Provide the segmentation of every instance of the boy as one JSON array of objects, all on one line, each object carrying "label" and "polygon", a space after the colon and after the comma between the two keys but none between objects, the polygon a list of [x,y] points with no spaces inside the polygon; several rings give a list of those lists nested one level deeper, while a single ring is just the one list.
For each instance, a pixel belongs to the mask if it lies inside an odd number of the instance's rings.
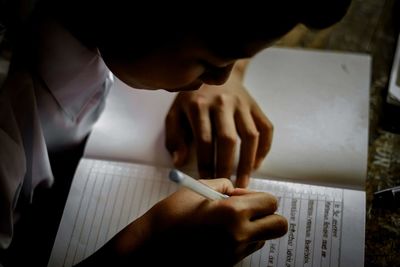
[{"label": "boy", "polygon": [[[256,1],[221,7],[210,1],[195,2],[177,9],[173,3],[134,3],[120,0],[111,2],[89,0],[83,1],[39,1],[33,13],[15,39],[15,51],[10,71],[1,91],[2,111],[0,143],[4,149],[0,155],[2,192],[0,245],[5,249],[10,246],[15,222],[18,216],[24,216],[35,194],[50,187],[55,179],[54,186],[61,183],[65,166],[54,160],[61,152],[63,159],[65,151],[82,145],[93,124],[101,113],[110,83],[109,70],[122,81],[135,88],[155,90],[181,91],[167,116],[167,146],[176,165],[184,164],[189,154],[188,149],[191,140],[195,141],[199,172],[203,178],[229,177],[232,170],[237,135],[241,139],[236,189],[228,179],[203,180],[218,191],[231,196],[228,200],[209,201],[186,190],[180,190],[157,204],[141,217],[131,223],[102,248],[78,266],[117,265],[152,265],[231,266],[264,245],[265,240],[282,236],[287,230],[286,219],[275,213],[278,201],[271,194],[252,192],[246,189],[251,171],[258,166],[267,153],[272,139],[272,125],[242,85],[247,59],[269,46],[299,23],[318,28],[330,26],[343,16],[349,3],[345,0],[320,3],[312,0],[296,1],[281,1],[260,6]],[[12,260],[6,259],[3,263],[12,264]]]}]

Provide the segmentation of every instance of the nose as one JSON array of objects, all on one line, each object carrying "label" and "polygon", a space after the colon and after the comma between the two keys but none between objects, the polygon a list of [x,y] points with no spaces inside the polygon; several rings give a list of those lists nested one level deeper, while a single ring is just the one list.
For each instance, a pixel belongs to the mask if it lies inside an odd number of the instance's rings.
[{"label": "nose", "polygon": [[208,66],[206,70],[199,78],[203,83],[211,85],[219,85],[224,84],[229,77],[232,70],[234,64],[231,64],[224,67],[220,67]]}]

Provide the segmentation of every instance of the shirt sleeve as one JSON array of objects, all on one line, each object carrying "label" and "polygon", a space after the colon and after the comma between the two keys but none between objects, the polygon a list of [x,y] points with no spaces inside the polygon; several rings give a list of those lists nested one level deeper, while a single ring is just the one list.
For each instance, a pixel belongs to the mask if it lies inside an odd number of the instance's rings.
[{"label": "shirt sleeve", "polygon": [[13,234],[13,227],[19,216],[19,209],[31,203],[35,187],[40,184],[49,188],[54,180],[50,165],[44,137],[38,113],[35,93],[32,79],[29,73],[22,70],[11,73],[0,90],[0,200],[0,248],[5,249],[10,245]]},{"label": "shirt sleeve", "polygon": [[26,170],[26,162],[21,138],[14,113],[9,102],[9,97],[5,94],[0,94],[0,161],[0,248],[4,249],[8,247],[11,242],[13,230],[13,213],[19,193],[21,190]]}]

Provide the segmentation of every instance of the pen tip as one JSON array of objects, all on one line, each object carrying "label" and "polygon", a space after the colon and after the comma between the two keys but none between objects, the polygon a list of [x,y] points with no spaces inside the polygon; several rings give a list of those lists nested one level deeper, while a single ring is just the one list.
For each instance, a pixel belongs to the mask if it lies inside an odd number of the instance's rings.
[{"label": "pen tip", "polygon": [[183,178],[181,174],[176,170],[174,169],[170,171],[169,176],[170,180],[175,181],[173,182],[179,183],[181,182]]}]

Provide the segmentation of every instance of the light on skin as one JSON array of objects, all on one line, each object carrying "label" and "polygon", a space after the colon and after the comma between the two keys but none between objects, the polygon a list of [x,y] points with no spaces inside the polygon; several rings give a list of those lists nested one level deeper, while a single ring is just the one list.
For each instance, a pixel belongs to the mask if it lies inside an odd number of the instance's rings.
[{"label": "light on skin", "polygon": [[244,46],[242,51],[237,51],[237,56],[228,58],[219,55],[207,47],[204,43],[189,38],[174,46],[169,46],[161,47],[153,51],[130,62],[119,60],[105,54],[103,56],[105,62],[112,72],[121,80],[128,85],[134,88],[151,90],[162,89],[173,92],[198,90],[203,84],[214,85],[220,85],[226,82],[230,75],[234,65],[238,59],[251,57],[271,44],[265,42]]}]

